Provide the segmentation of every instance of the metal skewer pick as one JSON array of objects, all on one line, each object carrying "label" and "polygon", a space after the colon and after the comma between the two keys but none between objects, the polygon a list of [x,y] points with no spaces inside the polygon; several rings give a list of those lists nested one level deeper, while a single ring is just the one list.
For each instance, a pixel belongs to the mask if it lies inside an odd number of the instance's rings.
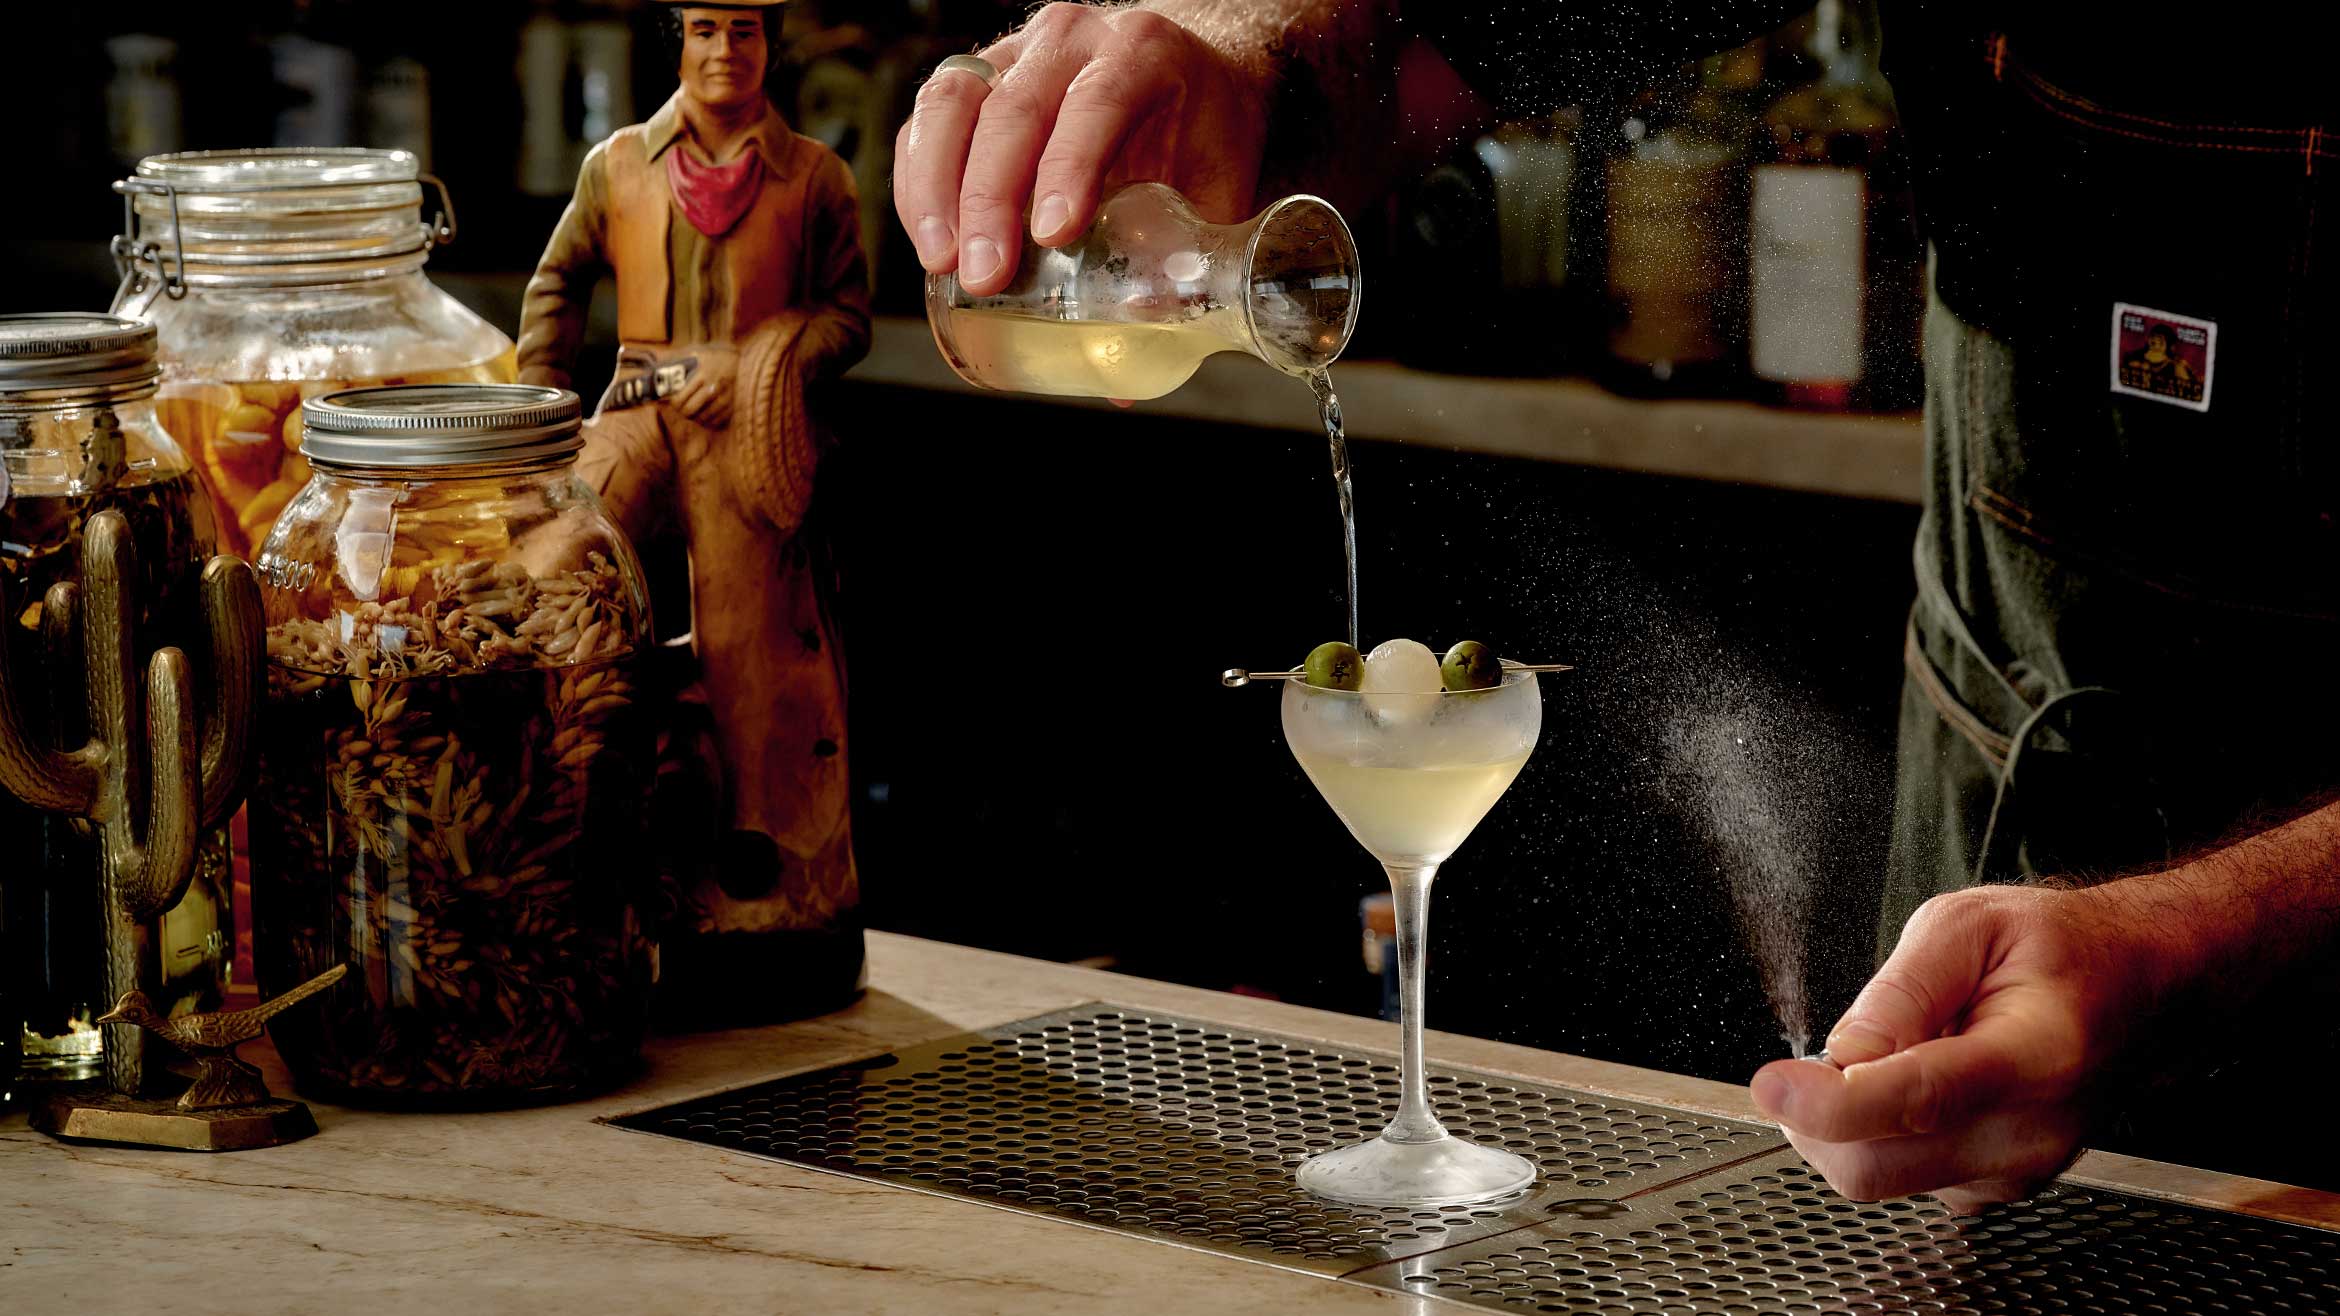
[{"label": "metal skewer pick", "polygon": [[[1228,688],[1240,688],[1256,681],[1283,681],[1304,679],[1304,672],[1295,670],[1270,672],[1252,671],[1241,668],[1229,668],[1220,675],[1221,684]],[[1533,674],[1567,672],[1575,669],[1571,664],[1526,664],[1501,659],[1501,665],[1506,672],[1520,672]]]}]

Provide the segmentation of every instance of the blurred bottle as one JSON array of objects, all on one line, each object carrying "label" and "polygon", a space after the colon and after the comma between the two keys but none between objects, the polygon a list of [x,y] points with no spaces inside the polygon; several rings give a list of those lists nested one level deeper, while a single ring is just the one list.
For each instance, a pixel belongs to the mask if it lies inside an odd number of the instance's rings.
[{"label": "blurred bottle", "polygon": [[1780,96],[1762,115],[1750,202],[1750,358],[1759,393],[1771,401],[1818,409],[1913,406],[1916,392],[1916,299],[1921,267],[1907,183],[1893,142],[1894,108],[1874,61],[1874,12],[1861,0],[1822,0],[1815,11],[1808,51],[1817,60],[1818,77]]},{"label": "blurred bottle", "polygon": [[1507,124],[1449,156],[1406,193],[1401,203],[1394,253],[1402,303],[1415,309],[1396,347],[1399,358],[1411,366],[1460,374],[1558,374],[1581,354],[1580,338],[1588,313],[1573,277],[1574,244],[1571,205],[1576,189],[1581,111],[1572,109],[1543,118]]},{"label": "blurred bottle", "polygon": [[287,147],[343,147],[358,141],[358,95],[361,85],[359,59],[349,43],[358,21],[344,10],[342,0],[300,0],[290,30],[277,35],[269,44],[273,77],[287,98],[276,114],[272,145]]},{"label": "blurred bottle", "polygon": [[367,83],[364,109],[366,128],[362,144],[377,148],[403,150],[415,156],[422,171],[427,172],[432,168],[431,110],[429,73],[423,62],[404,53],[386,56],[373,64]]},{"label": "blurred bottle", "polygon": [[[1389,263],[1395,303],[1405,310],[1390,340],[1397,360],[1420,369],[1453,373],[1482,373],[1504,340],[1495,312],[1500,276],[1494,180],[1477,152],[1465,147],[1450,153],[1398,196]],[[1433,307],[1452,312],[1433,315]]]},{"label": "blurred bottle", "polygon": [[178,151],[184,146],[181,94],[177,76],[178,43],[166,37],[147,33],[131,33],[108,38],[103,45],[114,70],[106,88],[107,127],[114,160],[126,169],[147,155]]},{"label": "blurred bottle", "polygon": [[577,138],[587,149],[637,120],[633,96],[634,34],[621,12],[606,7],[576,24],[572,33],[581,117]]},{"label": "blurred bottle", "polygon": [[1360,899],[1358,914],[1362,936],[1361,950],[1364,968],[1378,983],[1377,1011],[1380,1018],[1396,1022],[1401,1014],[1394,902],[1390,892],[1378,892]]},{"label": "blurred bottle", "polygon": [[532,197],[565,198],[573,193],[579,168],[591,147],[637,120],[633,92],[635,35],[618,0],[594,0],[574,15],[546,0],[540,0],[518,31],[515,69],[522,113],[514,172],[519,191]]},{"label": "blurred bottle", "polygon": [[1747,157],[1765,68],[1763,43],[1756,42],[1667,77],[1632,99],[1618,120],[1606,163],[1607,273],[1610,328],[1604,382],[1620,392],[1657,395],[1726,395],[1742,390],[1745,380]]},{"label": "blurred bottle", "polygon": [[516,72],[522,115],[519,146],[515,162],[517,189],[526,196],[566,197],[572,194],[584,148],[576,142],[566,115],[572,38],[571,26],[554,12],[551,5],[540,0],[534,13],[520,27],[517,39]]}]

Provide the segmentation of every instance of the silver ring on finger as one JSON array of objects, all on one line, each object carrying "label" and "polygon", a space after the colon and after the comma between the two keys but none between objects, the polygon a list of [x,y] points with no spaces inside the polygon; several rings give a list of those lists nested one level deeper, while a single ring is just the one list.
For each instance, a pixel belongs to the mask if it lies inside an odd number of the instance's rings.
[{"label": "silver ring on finger", "polygon": [[999,69],[987,60],[973,54],[961,54],[946,58],[937,66],[933,78],[940,78],[944,73],[956,71],[969,74],[980,80],[988,91],[996,86],[1001,74]]}]

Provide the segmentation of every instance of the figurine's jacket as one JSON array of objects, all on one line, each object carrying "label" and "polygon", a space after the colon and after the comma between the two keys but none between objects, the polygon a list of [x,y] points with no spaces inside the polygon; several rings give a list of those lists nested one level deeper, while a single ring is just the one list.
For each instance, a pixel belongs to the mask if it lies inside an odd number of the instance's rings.
[{"label": "figurine's jacket", "polygon": [[621,130],[587,154],[578,185],[525,292],[518,356],[524,376],[566,385],[582,338],[593,285],[604,272],[614,275],[618,300],[618,333],[623,345],[660,355],[701,342],[742,342],[782,311],[815,311],[808,346],[828,369],[840,369],[865,351],[868,337],[866,273],[858,242],[860,210],[849,168],[819,143],[794,133],[769,105],[748,146],[763,157],[764,182],[749,212],[723,236],[700,235],[680,215],[668,191],[662,159],[688,136],[678,93],[645,122]]},{"label": "figurine's jacket", "polygon": [[802,534],[822,442],[805,404],[806,386],[842,371],[868,349],[868,292],[854,184],[843,161],[768,111],[746,145],[763,157],[763,181],[747,212],[723,234],[700,234],[670,195],[664,153],[690,148],[678,96],[643,124],[622,130],[589,153],[570,204],[526,290],[518,352],[523,381],[568,386],[594,287],[604,273],[615,274],[622,346],[658,357],[686,355],[703,343],[729,343],[739,352],[731,417],[721,429],[695,423],[663,402],[600,414],[588,427],[579,470],[636,542],[679,530],[690,545],[691,628],[701,696],[713,718],[731,827],[772,837],[783,856],[777,888],[686,890],[687,916],[706,934],[826,925],[857,902],[847,803],[844,677],[819,536]]},{"label": "figurine's jacket", "polygon": [[843,162],[818,144],[795,134],[767,107],[765,121],[752,135],[751,146],[762,158],[765,179],[750,209],[731,232],[713,241],[695,233],[670,204],[662,157],[686,136],[678,106],[672,100],[646,123],[620,131],[604,147],[609,195],[607,247],[617,278],[619,337],[630,346],[662,346],[675,339],[678,317],[696,322],[680,325],[682,339],[742,339],[777,313],[800,305],[807,291],[824,285],[822,275],[806,266],[816,242],[807,242],[820,219],[833,220],[857,235],[858,213]]}]

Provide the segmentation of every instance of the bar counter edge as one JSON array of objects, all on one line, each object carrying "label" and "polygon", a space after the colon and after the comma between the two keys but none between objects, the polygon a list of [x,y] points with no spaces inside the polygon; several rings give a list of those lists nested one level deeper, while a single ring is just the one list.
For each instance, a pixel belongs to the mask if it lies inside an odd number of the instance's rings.
[{"label": "bar counter edge", "polygon": [[[0,1310],[22,1313],[159,1308],[247,1313],[414,1307],[509,1311],[1291,1312],[1407,1312],[1461,1308],[1139,1238],[610,1127],[597,1121],[785,1074],[834,1065],[1096,1000],[1383,1052],[1396,1047],[1394,1024],[887,934],[870,934],[871,991],[850,1009],[788,1025],[654,1040],[643,1072],[619,1090],[567,1105],[487,1114],[413,1115],[316,1107],[321,1134],[293,1146],[217,1157],[61,1143],[27,1129],[21,1114],[0,1122]],[[1432,1033],[1433,1061],[1747,1120],[1755,1118],[1744,1088],[1488,1041]],[[2070,1175],[2082,1183],[2340,1230],[2340,1195],[2090,1152]]]}]

